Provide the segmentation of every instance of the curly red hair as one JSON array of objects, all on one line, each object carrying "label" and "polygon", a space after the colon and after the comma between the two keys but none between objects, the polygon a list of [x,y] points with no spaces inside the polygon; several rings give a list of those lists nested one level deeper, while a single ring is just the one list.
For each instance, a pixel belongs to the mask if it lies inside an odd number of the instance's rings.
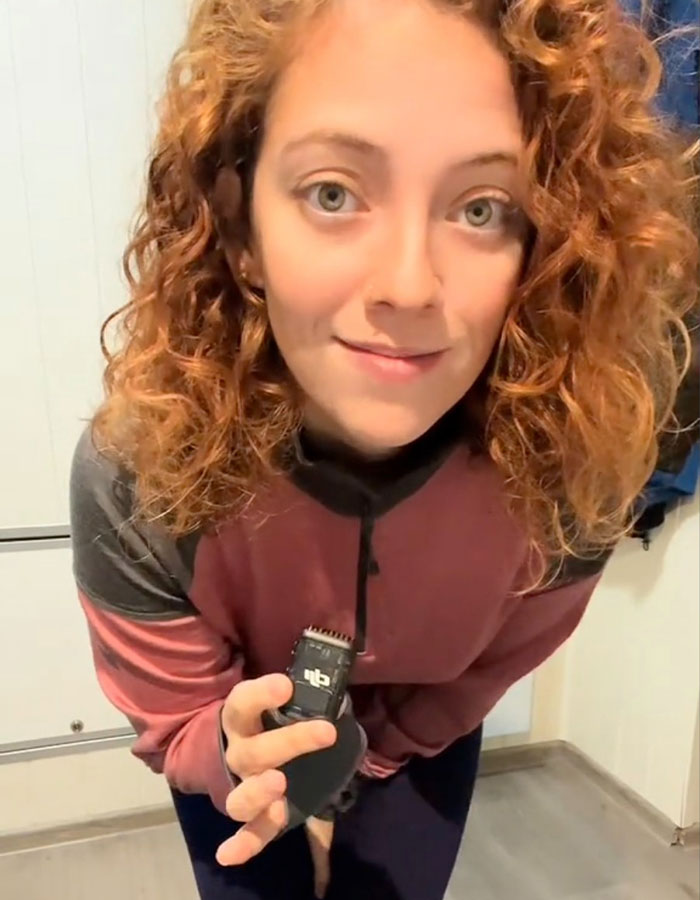
[{"label": "curly red hair", "polygon": [[[503,474],[511,500],[540,552],[555,558],[609,545],[628,528],[632,507],[656,463],[660,433],[667,427],[687,358],[688,336],[683,319],[697,299],[698,246],[692,223],[697,196],[691,164],[696,152],[653,108],[661,73],[659,54],[638,25],[625,17],[616,0],[474,0],[440,5],[481,22],[492,32],[509,61],[522,114],[534,238],[493,359],[483,377],[482,421],[484,445]],[[131,295],[128,304],[109,319],[121,321],[123,339],[115,352],[106,351],[106,398],[94,421],[97,442],[113,451],[135,474],[141,513],[163,519],[175,534],[211,524],[237,510],[282,465],[283,451],[300,422],[300,399],[273,341],[263,301],[231,276],[214,218],[211,193],[221,163],[254,159],[255,137],[267,100],[304,23],[327,7],[330,0],[199,0],[184,43],[171,64],[143,208],[124,260]]]}]

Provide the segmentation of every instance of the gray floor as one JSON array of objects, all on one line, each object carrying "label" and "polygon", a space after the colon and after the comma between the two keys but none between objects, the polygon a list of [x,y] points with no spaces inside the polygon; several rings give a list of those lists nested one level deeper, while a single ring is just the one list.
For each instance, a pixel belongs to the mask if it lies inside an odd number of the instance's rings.
[{"label": "gray floor", "polygon": [[[566,759],[555,759],[545,767],[480,778],[461,857],[446,900],[686,900],[700,897],[699,852],[670,847],[650,832],[632,810],[613,800]],[[5,900],[197,900],[182,840],[175,825],[165,825],[99,838],[0,855],[0,899]]]}]

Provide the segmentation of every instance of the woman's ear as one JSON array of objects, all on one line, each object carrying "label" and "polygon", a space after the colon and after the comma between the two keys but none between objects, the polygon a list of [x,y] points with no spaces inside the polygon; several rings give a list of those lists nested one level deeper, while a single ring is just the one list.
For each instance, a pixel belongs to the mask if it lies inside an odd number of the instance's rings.
[{"label": "woman's ear", "polygon": [[251,246],[256,242],[252,234],[249,243],[242,251],[239,258],[239,273],[243,280],[252,287],[256,288],[261,291],[264,291],[265,286],[261,261],[259,252],[256,246]]},{"label": "woman's ear", "polygon": [[218,171],[210,198],[213,221],[230,270],[234,277],[239,277],[241,254],[245,244],[245,227],[243,205],[243,194],[241,180],[234,168],[224,167]]},{"label": "woman's ear", "polygon": [[228,167],[222,167],[217,173],[210,198],[211,206],[215,225],[219,234],[223,240],[229,243],[241,239],[244,230],[243,213],[243,193],[241,179],[235,169]]},{"label": "woman's ear", "polygon": [[254,246],[254,237],[244,218],[242,185],[240,177],[234,168],[224,167],[218,172],[211,196],[211,205],[214,222],[230,270],[234,278],[243,280],[253,287],[264,290],[264,283],[259,255]]}]

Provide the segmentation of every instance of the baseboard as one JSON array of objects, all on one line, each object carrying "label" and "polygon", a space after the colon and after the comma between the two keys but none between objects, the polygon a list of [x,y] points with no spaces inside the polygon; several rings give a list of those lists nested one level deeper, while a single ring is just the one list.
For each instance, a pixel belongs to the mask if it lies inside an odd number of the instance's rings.
[{"label": "baseboard", "polygon": [[564,742],[549,742],[536,744],[524,744],[493,749],[487,748],[482,751],[480,760],[479,775],[483,777],[500,774],[511,771],[544,766],[557,754],[563,752]]},{"label": "baseboard", "polygon": [[[150,807],[127,813],[119,813],[84,822],[68,823],[39,830],[5,834],[0,834],[0,855],[47,847],[59,844],[107,837],[120,832],[161,826],[171,824],[176,820],[174,809],[169,804],[157,807]],[[551,754],[549,747],[520,746],[487,750],[482,753],[480,768],[480,776],[544,765]]]},{"label": "baseboard", "polygon": [[[554,741],[534,744],[484,750],[481,756],[479,776],[486,777],[523,769],[545,766],[557,760],[564,760],[586,776],[611,799],[634,811],[638,819],[661,840],[672,845],[688,848],[700,845],[700,827],[679,828],[666,816],[591,760],[574,746],[564,741]],[[0,855],[45,847],[63,843],[106,837],[124,831],[163,826],[174,823],[176,819],[172,806],[164,805],[111,816],[80,823],[70,824],[30,832],[0,835]]]},{"label": "baseboard", "polygon": [[602,791],[611,799],[634,813],[638,821],[654,835],[668,845],[673,845],[678,825],[672,820],[637,793],[596,763],[576,747],[568,742],[561,742],[560,752],[567,761],[585,775]]},{"label": "baseboard", "polygon": [[610,798],[634,813],[637,819],[658,838],[669,845],[690,848],[700,846],[700,825],[694,825],[688,828],[680,828],[669,818],[633,790],[622,783],[573,745],[565,741],[553,741],[502,749],[485,751],[482,755],[480,770],[481,776],[489,776],[515,770],[546,765],[557,759],[564,759],[587,777]]},{"label": "baseboard", "polygon": [[39,830],[0,835],[0,855],[30,850],[61,844],[106,837],[121,832],[168,825],[176,821],[175,812],[171,804],[135,810],[126,814],[120,813],[84,822],[72,823]]}]

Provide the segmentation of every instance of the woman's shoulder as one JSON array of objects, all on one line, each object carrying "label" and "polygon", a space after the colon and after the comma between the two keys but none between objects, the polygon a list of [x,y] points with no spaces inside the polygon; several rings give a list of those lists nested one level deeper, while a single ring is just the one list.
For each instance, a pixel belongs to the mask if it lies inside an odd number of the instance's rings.
[{"label": "woman's shoulder", "polygon": [[194,611],[187,594],[191,581],[198,534],[176,539],[161,524],[141,519],[137,509],[134,475],[106,449],[98,448],[89,425],[79,439],[73,457],[70,482],[70,518],[75,577],[81,590],[94,602],[115,612],[135,618],[165,619],[177,617]]},{"label": "woman's shoulder", "polygon": [[80,436],[73,454],[70,483],[71,493],[71,505],[76,502],[80,505],[87,503],[112,507],[114,511],[118,510],[126,519],[131,515],[133,500],[131,493],[133,489],[133,476],[124,466],[119,464],[115,454],[109,452],[106,448],[98,449],[94,436],[92,426],[88,425]]},{"label": "woman's shoulder", "polygon": [[557,555],[544,551],[544,557],[533,547],[527,523],[514,498],[505,475],[485,449],[479,451],[459,449],[451,456],[450,465],[446,468],[442,491],[446,503],[463,509],[479,522],[484,534],[495,532],[501,545],[509,548],[508,559],[521,561],[521,569],[516,579],[526,584],[532,579],[541,581],[543,591],[561,587],[598,576],[602,573],[614,551],[615,544],[602,547],[578,547],[576,551]]}]

